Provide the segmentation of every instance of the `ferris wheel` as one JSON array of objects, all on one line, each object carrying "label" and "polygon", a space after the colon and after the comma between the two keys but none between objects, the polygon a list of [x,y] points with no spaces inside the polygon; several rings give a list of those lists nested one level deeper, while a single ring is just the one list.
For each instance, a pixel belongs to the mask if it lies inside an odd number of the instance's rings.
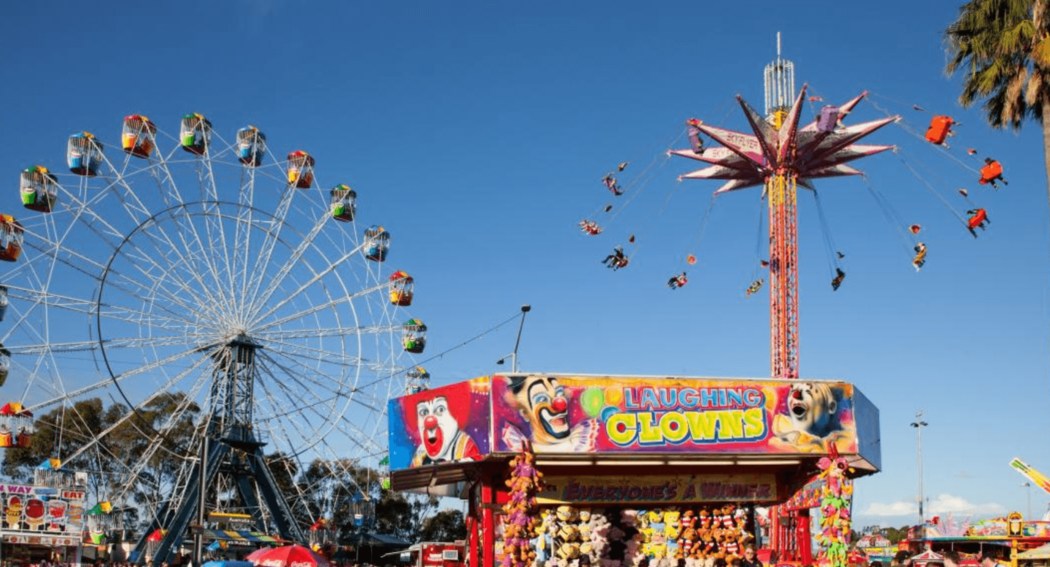
[{"label": "ferris wheel", "polygon": [[[21,208],[13,195],[0,208],[0,379],[8,402],[0,413],[0,446],[37,450],[47,446],[63,468],[88,471],[109,508],[136,508],[158,561],[177,549],[189,525],[207,509],[247,514],[257,527],[302,542],[302,517],[317,513],[301,483],[287,482],[317,459],[377,464],[385,453],[387,399],[404,393],[406,372],[425,345],[426,325],[404,312],[414,296],[411,275],[387,266],[392,236],[382,225],[359,226],[358,193],[343,183],[322,191],[312,155],[298,149],[275,161],[262,131],[249,125],[227,142],[200,113],[182,117],[177,134],[169,137],[144,115],[126,116],[118,143],[110,145],[87,131],[71,135],[66,146],[67,174],[36,164],[20,172]],[[89,413],[92,402],[103,410]]]}]

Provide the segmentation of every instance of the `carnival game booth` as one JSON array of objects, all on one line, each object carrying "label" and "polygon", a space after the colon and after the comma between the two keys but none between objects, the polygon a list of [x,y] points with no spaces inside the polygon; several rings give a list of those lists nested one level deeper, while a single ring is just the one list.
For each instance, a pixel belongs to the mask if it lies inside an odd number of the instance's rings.
[{"label": "carnival game booth", "polygon": [[0,555],[6,565],[27,565],[46,561],[58,563],[79,563],[82,549],[82,536],[87,533],[85,519],[89,512],[85,507],[86,485],[86,474],[36,469],[33,485],[8,483],[0,484],[0,507],[2,511],[0,518]]},{"label": "carnival game booth", "polygon": [[[877,472],[880,465],[878,410],[851,384],[835,381],[512,374],[478,378],[390,400],[390,457],[392,489],[466,498],[470,565],[482,567],[534,565],[628,567],[670,564],[704,565],[707,559],[740,555],[744,546],[755,541],[755,507],[784,503],[817,474],[824,480],[820,489],[822,547],[834,554],[830,562],[845,564],[853,477]],[[794,529],[809,531],[810,526],[801,521]]]}]

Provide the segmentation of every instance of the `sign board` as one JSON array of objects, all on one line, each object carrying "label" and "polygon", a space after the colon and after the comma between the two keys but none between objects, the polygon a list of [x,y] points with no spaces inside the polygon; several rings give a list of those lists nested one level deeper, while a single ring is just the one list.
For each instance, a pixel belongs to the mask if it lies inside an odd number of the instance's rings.
[{"label": "sign board", "polygon": [[704,378],[588,377],[566,375],[526,374],[483,377],[390,400],[390,468],[400,470],[441,463],[483,459],[488,453],[516,453],[526,441],[537,454],[615,454],[818,455],[827,454],[834,448],[839,454],[863,457],[853,461],[876,471],[880,461],[877,409],[849,383],[832,381]]}]

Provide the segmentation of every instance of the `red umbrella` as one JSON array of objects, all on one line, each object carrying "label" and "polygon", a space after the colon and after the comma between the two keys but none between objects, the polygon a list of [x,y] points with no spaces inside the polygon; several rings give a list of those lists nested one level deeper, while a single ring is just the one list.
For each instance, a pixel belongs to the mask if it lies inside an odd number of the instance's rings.
[{"label": "red umbrella", "polygon": [[260,567],[329,567],[327,560],[305,547],[298,545],[292,545],[265,550],[256,557],[248,559]]},{"label": "red umbrella", "polygon": [[271,551],[275,548],[269,547],[264,547],[258,549],[247,555],[244,559],[245,561],[254,562],[261,556],[266,553]]}]

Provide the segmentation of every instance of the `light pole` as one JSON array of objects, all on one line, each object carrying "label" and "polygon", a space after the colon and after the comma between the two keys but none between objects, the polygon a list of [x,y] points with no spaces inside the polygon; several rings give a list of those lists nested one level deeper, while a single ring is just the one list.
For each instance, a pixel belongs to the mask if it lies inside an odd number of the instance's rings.
[{"label": "light pole", "polygon": [[499,359],[496,363],[498,365],[502,365],[508,357],[511,359],[511,364],[512,372],[517,372],[517,355],[519,347],[525,319],[525,315],[531,310],[531,305],[525,304],[520,307],[521,317],[519,327],[513,352]]},{"label": "light pole", "polygon": [[925,546],[926,530],[924,507],[923,463],[922,452],[922,429],[929,424],[922,420],[923,414],[923,410],[916,411],[916,420],[910,423],[911,427],[916,428],[917,436],[917,456],[918,478],[918,510],[920,518],[920,536],[924,541]]}]

